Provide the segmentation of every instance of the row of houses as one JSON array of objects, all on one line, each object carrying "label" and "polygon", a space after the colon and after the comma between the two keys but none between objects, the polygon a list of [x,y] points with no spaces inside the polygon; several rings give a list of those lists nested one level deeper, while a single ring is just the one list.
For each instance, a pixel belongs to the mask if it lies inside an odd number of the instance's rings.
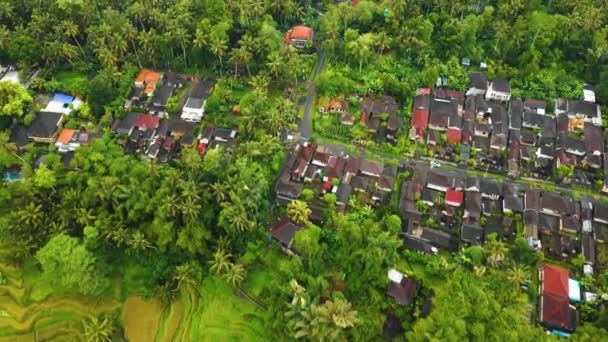
[{"label": "row of houses", "polygon": [[42,102],[44,109],[36,113],[34,118],[29,126],[18,124],[13,126],[11,132],[11,142],[15,144],[20,150],[30,143],[54,144],[57,140],[56,146],[60,152],[72,151],[79,146],[87,143],[100,135],[74,130],[62,130],[63,125],[70,114],[79,109],[82,104],[81,100],[75,97],[68,95],[58,93]]},{"label": "row of houses", "polygon": [[[411,179],[402,184],[399,206],[407,225],[405,236],[407,247],[426,253],[434,253],[440,248],[455,251],[460,244],[477,245],[483,243],[485,236],[491,233],[497,234],[498,238],[508,241],[514,239],[517,231],[521,229],[525,231],[530,248],[543,250],[545,254],[555,258],[567,260],[582,253],[587,261],[585,272],[592,272],[596,261],[596,244],[608,242],[608,205],[597,199],[584,197],[577,200],[568,195],[531,188],[524,184],[507,181],[501,182],[491,179],[470,176],[460,172],[417,165]],[[434,218],[430,222],[435,226],[430,226],[428,217]]]},{"label": "row of houses", "polygon": [[[394,144],[403,126],[403,121],[399,114],[400,106],[393,96],[384,95],[379,97],[366,96],[360,99],[360,112],[358,116],[358,122],[366,126],[369,134],[375,142],[382,143],[390,143]],[[354,125],[355,121],[355,115],[349,112],[349,102],[342,98],[320,98],[318,110],[321,113],[339,114],[341,123],[348,126]]]},{"label": "row of houses", "polygon": [[[490,82],[482,72],[469,73],[470,87],[466,93],[440,88],[434,89],[426,88],[417,90],[413,103],[410,139],[417,141],[426,141],[430,147],[435,147],[434,156],[463,163],[475,153],[477,168],[507,173],[515,178],[521,174],[543,178],[553,175],[553,169],[566,165],[580,170],[580,181],[588,185],[593,179],[594,171],[603,167],[604,143],[600,106],[595,103],[595,97],[591,89],[585,88],[583,100],[556,99],[555,108],[551,112],[544,101],[533,99],[511,99],[510,83],[503,79],[496,79]],[[460,145],[461,153],[455,158],[456,145]]]},{"label": "row of houses", "polygon": [[[350,199],[355,196],[366,204],[375,205],[388,199],[392,190],[398,171],[398,167],[377,161],[346,155],[331,146],[310,144],[297,144],[283,167],[274,188],[276,203],[281,206],[286,206],[292,201],[300,198],[305,188],[312,190],[316,197],[310,201],[309,206],[312,212],[310,219],[316,223],[321,223],[322,219],[323,205],[322,196],[327,193],[333,193],[336,197],[336,205],[339,211],[343,211],[348,207]],[[287,250],[290,246],[293,236],[300,227],[288,221],[282,220],[271,228],[271,235],[281,243]],[[291,232],[286,235],[285,231]]]},{"label": "row of houses", "polygon": [[202,120],[205,110],[207,100],[211,93],[215,82],[212,80],[199,80],[199,78],[180,75],[174,72],[167,72],[165,73],[145,68],[140,70],[134,81],[132,90],[124,105],[125,111],[136,110],[142,110],[150,114],[156,115],[162,118],[167,114],[167,105],[171,97],[175,96],[178,89],[188,86],[189,91],[184,99],[177,99],[181,104],[181,118],[186,121],[198,122]]},{"label": "row of houses", "polygon": [[183,148],[196,147],[201,154],[205,153],[208,148],[224,147],[226,149],[232,149],[236,142],[236,130],[223,128],[205,127],[200,135],[196,136],[197,123],[180,119],[166,119],[156,115],[129,112],[121,119],[114,122],[111,130],[120,137],[126,151],[130,153],[138,153],[152,160],[157,160],[163,163],[179,157]]}]

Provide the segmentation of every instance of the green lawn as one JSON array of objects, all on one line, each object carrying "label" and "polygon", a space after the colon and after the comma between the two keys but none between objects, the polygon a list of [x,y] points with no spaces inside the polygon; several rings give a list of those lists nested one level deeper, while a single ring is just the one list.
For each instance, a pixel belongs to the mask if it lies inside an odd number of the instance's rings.
[{"label": "green lawn", "polygon": [[81,96],[86,94],[80,94],[82,91],[82,85],[86,83],[88,79],[86,74],[71,70],[67,70],[65,71],[61,71],[53,75],[51,78],[59,82],[59,90]]},{"label": "green lawn", "polygon": [[215,342],[228,341],[267,341],[271,339],[263,323],[263,316],[264,312],[248,300],[237,297],[234,289],[221,279],[216,277],[205,278],[200,290],[201,295],[198,307],[193,316],[190,336],[192,341],[211,341]]}]

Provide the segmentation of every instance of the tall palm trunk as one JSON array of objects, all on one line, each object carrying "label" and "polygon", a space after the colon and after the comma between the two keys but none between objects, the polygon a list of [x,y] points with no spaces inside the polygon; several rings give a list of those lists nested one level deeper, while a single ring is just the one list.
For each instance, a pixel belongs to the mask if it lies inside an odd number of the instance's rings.
[{"label": "tall palm trunk", "polygon": [[141,70],[142,66],[140,59],[139,54],[133,39],[131,39],[131,43],[135,53],[138,64]]}]

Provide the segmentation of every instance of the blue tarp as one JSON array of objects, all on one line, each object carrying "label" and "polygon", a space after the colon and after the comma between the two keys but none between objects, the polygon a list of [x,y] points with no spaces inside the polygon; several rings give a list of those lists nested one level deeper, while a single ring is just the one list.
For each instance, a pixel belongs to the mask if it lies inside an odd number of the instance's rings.
[{"label": "blue tarp", "polygon": [[69,95],[58,93],[56,93],[53,98],[52,101],[53,101],[65,104],[70,104],[74,101],[74,97],[73,97]]}]

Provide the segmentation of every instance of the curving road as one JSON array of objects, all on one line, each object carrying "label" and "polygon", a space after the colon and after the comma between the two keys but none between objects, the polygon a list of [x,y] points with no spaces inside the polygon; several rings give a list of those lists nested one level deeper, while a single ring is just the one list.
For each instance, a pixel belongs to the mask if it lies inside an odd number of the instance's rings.
[{"label": "curving road", "polygon": [[312,135],[311,119],[310,114],[314,103],[315,95],[315,89],[314,82],[315,78],[319,75],[323,68],[324,64],[325,54],[325,50],[319,50],[317,60],[312,78],[308,83],[308,92],[305,104],[304,110],[304,114],[299,126],[300,136],[300,141],[305,142],[309,141]]}]

